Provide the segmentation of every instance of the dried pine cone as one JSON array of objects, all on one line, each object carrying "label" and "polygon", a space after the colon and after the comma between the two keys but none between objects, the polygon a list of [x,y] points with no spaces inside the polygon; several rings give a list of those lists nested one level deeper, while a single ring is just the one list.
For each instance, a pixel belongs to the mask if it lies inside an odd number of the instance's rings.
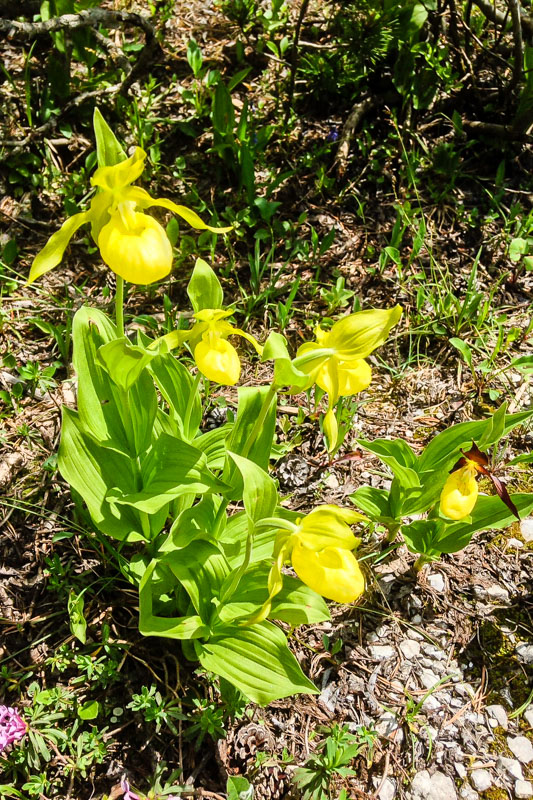
[{"label": "dried pine cone", "polygon": [[300,456],[292,454],[281,461],[277,466],[276,473],[282,489],[293,490],[304,486],[307,482],[310,472],[310,468],[308,462]]}]

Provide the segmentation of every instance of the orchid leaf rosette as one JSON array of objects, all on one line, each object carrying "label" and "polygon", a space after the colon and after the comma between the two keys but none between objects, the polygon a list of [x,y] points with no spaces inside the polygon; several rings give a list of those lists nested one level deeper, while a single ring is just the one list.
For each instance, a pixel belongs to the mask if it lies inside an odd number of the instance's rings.
[{"label": "orchid leaf rosette", "polygon": [[[155,206],[164,208],[178,215],[194,228],[218,233],[230,231],[230,227],[217,228],[206,224],[193,210],[165,198],[154,198],[143,188],[131,185],[141,176],[145,166],[146,152],[138,146],[131,156],[110,165],[99,165],[90,182],[97,190],[91,201],[89,209],[71,216],[49,240],[33,261],[28,281],[30,284],[59,264],[70,241],[79,228],[90,223],[92,236],[99,249],[103,260],[114,273],[125,280],[135,284],[150,284],[163,278],[170,273],[173,259],[172,246],[165,230],[160,223],[144,211]],[[103,129],[100,115],[95,114],[95,134],[109,131],[107,137],[115,137],[107,126]]]},{"label": "orchid leaf rosette", "polygon": [[[399,322],[403,309],[398,305],[390,309],[379,309],[356,312],[337,321],[328,332],[319,327],[315,331],[316,342],[305,342],[298,350],[294,362],[294,366],[309,377],[307,388],[315,384],[328,395],[328,407],[324,420],[324,429],[330,451],[335,448],[338,437],[338,428],[334,407],[339,398],[355,395],[369,386],[372,374],[371,367],[365,359],[377,348],[385,342],[391,329]],[[298,386],[296,391],[301,391],[302,387]]]}]

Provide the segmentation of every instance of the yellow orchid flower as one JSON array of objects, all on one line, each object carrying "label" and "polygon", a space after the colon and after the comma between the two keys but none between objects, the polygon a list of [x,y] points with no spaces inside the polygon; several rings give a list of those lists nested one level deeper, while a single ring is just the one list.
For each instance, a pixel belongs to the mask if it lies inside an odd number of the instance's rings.
[{"label": "yellow orchid flower", "polygon": [[479,470],[477,465],[474,461],[464,458],[465,464],[452,472],[447,479],[440,496],[440,511],[447,517],[453,520],[460,520],[469,515],[474,508],[478,497],[478,485],[476,479]]},{"label": "yellow orchid flower", "polygon": [[227,340],[228,336],[235,335],[244,338],[252,344],[258,353],[262,355],[262,348],[253,336],[242,330],[231,325],[226,319],[233,314],[233,309],[201,309],[194,314],[196,322],[188,332],[176,331],[178,343],[189,342],[196,363],[199,370],[206,378],[219,384],[231,386],[238,382],[241,370],[241,364],[237,351]]},{"label": "yellow orchid flower", "polygon": [[[402,314],[402,309],[399,305],[389,309],[356,312],[336,322],[328,333],[319,327],[315,330],[316,342],[308,342],[301,345],[297,352],[294,365],[309,376],[308,388],[315,383],[328,394],[328,410],[324,420],[324,430],[331,451],[335,447],[338,429],[333,407],[340,397],[354,395],[367,388],[371,381],[371,368],[365,359],[371,352],[384,343],[392,327],[398,323]],[[322,351],[315,360],[311,357],[314,351]]]},{"label": "yellow orchid flower", "polygon": [[[359,540],[353,535],[349,525],[368,520],[365,516],[350,509],[345,509],[332,505],[324,505],[318,507],[291,526],[291,530],[283,529],[277,535],[274,548],[274,563],[270,571],[268,581],[269,597],[258,614],[254,617],[253,622],[265,619],[269,614],[273,597],[281,590],[283,584],[282,569],[284,563],[290,561],[298,577],[314,591],[331,600],[342,603],[354,602],[364,592],[365,586],[364,576],[352,551],[359,544]],[[286,522],[286,526],[292,525]]]},{"label": "yellow orchid flower", "polygon": [[152,198],[144,189],[130,185],[143,173],[146,152],[137,146],[132,156],[116,165],[98,168],[90,181],[99,190],[93,198],[88,211],[78,213],[66,220],[58,231],[54,233],[33,261],[28,281],[31,283],[59,264],[72,237],[81,226],[90,222],[92,236],[100,250],[102,258],[112,271],[127,281],[137,284],[149,284],[159,280],[169,274],[172,264],[172,247],[164,228],[152,217],[144,213],[145,209],[155,206],[166,208],[186,220],[192,227],[217,232],[228,232],[231,227],[217,228],[208,225],[193,211],[185,206],[175,204],[172,200]]}]

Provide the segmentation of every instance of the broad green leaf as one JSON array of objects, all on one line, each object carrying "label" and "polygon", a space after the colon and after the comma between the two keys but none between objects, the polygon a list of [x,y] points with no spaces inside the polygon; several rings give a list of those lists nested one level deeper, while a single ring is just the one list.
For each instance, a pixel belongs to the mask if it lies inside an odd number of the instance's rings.
[{"label": "broad green leaf", "polygon": [[[286,622],[292,625],[314,624],[331,618],[327,605],[322,597],[297,579],[290,576],[284,576],[282,589],[272,601],[270,618]],[[220,620],[227,623],[251,618],[264,604],[268,596],[268,579],[271,563],[262,562],[252,565],[242,577],[237,589],[220,611]]]},{"label": "broad green leaf", "polygon": [[[86,433],[80,423],[78,413],[64,407],[61,440],[58,457],[58,466],[61,474],[70,485],[84,500],[94,523],[99,530],[120,540],[137,541],[144,539],[140,518],[134,510],[125,506],[113,510],[106,499],[110,487],[116,487],[125,494],[135,491],[136,481],[133,460],[121,452],[100,445],[91,436]],[[151,518],[152,532],[163,526],[165,519],[160,516]]]},{"label": "broad green leaf", "polygon": [[142,457],[151,445],[156,442],[161,434],[157,434],[154,429],[158,408],[157,394],[151,376],[146,372],[142,372],[123,400],[122,411],[124,425],[133,437],[133,447],[135,455]]},{"label": "broad green leaf", "polygon": [[168,352],[168,346],[163,340],[159,346],[151,349],[131,344],[125,336],[102,345],[98,350],[97,357],[98,362],[107,372],[113,381],[124,391],[128,391],[148,364],[162,352]]},{"label": "broad green leaf", "polygon": [[214,129],[223,136],[232,132],[235,125],[235,118],[231,96],[227,88],[221,80],[216,87],[213,102],[213,106],[212,117]]},{"label": "broad green leaf", "polygon": [[193,441],[194,446],[206,454],[208,469],[223,469],[226,456],[226,440],[232,431],[233,423],[227,423],[222,426],[209,431],[195,438]]},{"label": "broad green leaf", "polygon": [[[217,532],[215,528],[217,521],[217,514],[222,500],[219,495],[205,494],[198,503],[189,508],[183,510],[176,518],[171,528],[165,544],[160,548],[160,552],[184,548],[192,541],[200,537],[215,540]],[[222,529],[225,522],[225,513],[221,522]]]},{"label": "broad green leaf", "polygon": [[139,588],[139,630],[143,636],[159,636],[170,638],[187,640],[209,635],[209,628],[204,625],[200,617],[193,615],[178,617],[165,617],[153,615],[153,604],[154,598],[153,593],[154,585],[152,578],[157,562],[153,561],[144,572]]},{"label": "broad green leaf", "polygon": [[461,339],[457,337],[452,337],[449,341],[450,344],[456,348],[460,352],[468,366],[471,370],[473,368],[472,355],[472,351],[470,347]]},{"label": "broad green leaf", "polygon": [[248,459],[228,451],[228,455],[236,464],[241,474],[243,481],[243,500],[245,511],[253,522],[272,516],[278,503],[278,493],[273,479],[258,465]]},{"label": "broad green leaf", "polygon": [[187,288],[187,293],[191,302],[192,307],[195,312],[205,309],[221,309],[223,305],[223,293],[221,285],[216,275],[210,266],[202,259],[198,257],[192,275]]},{"label": "broad green leaf", "polygon": [[[447,471],[460,456],[460,450],[470,446],[473,440],[479,441],[487,428],[492,425],[491,418],[483,420],[460,423],[449,428],[434,437],[419,457],[418,472],[441,470]],[[502,436],[508,434],[513,428],[525,423],[533,417],[533,409],[527,411],[506,415]],[[491,442],[485,446],[489,446],[495,442]]]},{"label": "broad green leaf", "polygon": [[184,431],[184,421],[190,395],[193,388],[193,378],[187,369],[172,354],[168,353],[160,356],[151,361],[147,369],[152,375],[158,388],[169,407],[169,415],[176,425],[178,431],[190,439],[195,435],[201,422],[202,410],[199,393],[195,393],[190,414],[190,425],[188,431]]},{"label": "broad green leaf", "polygon": [[275,331],[270,333],[264,346],[261,360],[265,362],[270,360],[274,360],[274,383],[278,386],[290,386],[296,391],[310,385],[310,380],[309,375],[301,371],[295,367],[287,348],[287,341],[283,335]]},{"label": "broad green leaf", "polygon": [[514,359],[511,363],[510,367],[514,367],[530,375],[533,371],[533,355],[526,355]]},{"label": "broad green leaf", "polygon": [[86,635],[87,623],[83,613],[84,609],[84,604],[83,591],[77,595],[71,588],[68,599],[67,606],[69,617],[69,625],[71,632],[82,644],[86,644]]},{"label": "broad green leaf", "polygon": [[511,240],[508,253],[509,255],[509,259],[513,262],[518,262],[522,256],[527,253],[529,248],[527,240],[520,237],[516,237]]},{"label": "broad green leaf", "polygon": [[261,705],[265,705],[277,699],[290,696],[296,693],[309,693],[318,694],[316,687],[303,673],[298,663],[288,648],[285,636],[279,628],[268,622],[264,622],[247,627],[228,626],[204,643],[195,642],[197,654],[203,667],[223,677],[238,688],[248,699]]},{"label": "broad green leaf", "polygon": [[[438,545],[440,551],[446,553],[456,552],[466,546],[475,532],[487,530],[499,530],[509,526],[517,520],[507,507],[498,496],[487,496],[481,495],[478,499],[468,522],[460,521],[448,525],[445,530],[445,535],[439,540]],[[533,493],[520,493],[511,495],[511,498],[522,518],[526,516],[533,510]]]},{"label": "broad green leaf", "polygon": [[78,708],[78,716],[83,720],[93,720],[97,718],[100,710],[100,707],[98,701],[93,701],[89,700],[84,703]]},{"label": "broad green leaf", "polygon": [[440,520],[416,520],[410,524],[401,528],[401,532],[408,549],[415,554],[423,554],[431,556],[438,556],[441,551],[438,542],[444,523]]},{"label": "broad green leaf", "polygon": [[226,787],[227,800],[253,800],[254,796],[254,788],[244,776],[234,776],[228,777]]},{"label": "broad green leaf", "polygon": [[162,560],[170,569],[186,590],[196,611],[204,622],[208,624],[215,609],[212,599],[217,597],[221,586],[230,571],[229,565],[220,549],[214,544],[202,539],[197,539],[183,549],[166,554]]},{"label": "broad green leaf", "polygon": [[417,468],[417,457],[409,446],[404,440],[398,439],[394,440],[378,439],[371,442],[366,440],[358,439],[358,444],[378,456],[391,470],[395,476],[399,478],[404,487],[414,487],[420,485],[418,477],[416,472]]},{"label": "broad green leaf", "polygon": [[98,162],[99,167],[113,166],[127,158],[126,154],[117,139],[113,132],[97,107],[95,107],[93,117],[93,124],[96,141],[96,145]]},{"label": "broad green leaf", "polygon": [[483,434],[476,443],[480,450],[484,450],[488,448],[493,444],[499,441],[502,437],[504,432],[507,406],[507,402],[504,402],[494,413],[488,420],[488,424]]},{"label": "broad green leaf", "polygon": [[[227,449],[236,454],[241,455],[256,422],[266,396],[270,387],[264,386],[260,387],[238,387],[238,403],[237,416],[232,433],[228,438]],[[267,471],[268,467],[274,433],[276,416],[276,398],[273,398],[263,425],[259,434],[249,451],[246,457]]]},{"label": "broad green leaf", "polygon": [[353,503],[374,521],[384,524],[395,521],[390,510],[389,499],[389,491],[368,486],[364,486],[358,488],[350,497]]},{"label": "broad green leaf", "polygon": [[77,397],[80,419],[87,431],[102,443],[126,453],[131,450],[120,412],[120,390],[113,383],[106,372],[97,362],[97,351],[104,344],[117,338],[116,328],[106,315],[97,309],[84,306],[76,312],[73,322],[73,364],[78,380],[78,390]]},{"label": "broad green leaf", "polygon": [[109,491],[107,497],[116,504],[131,506],[141,511],[151,514],[158,511],[171,501],[184,494],[195,494],[211,490],[219,492],[225,491],[228,487],[211,473],[206,466],[207,460],[205,454],[186,442],[163,433],[159,437],[148,454],[143,460],[141,466],[143,485],[141,490],[125,493],[119,489]]}]

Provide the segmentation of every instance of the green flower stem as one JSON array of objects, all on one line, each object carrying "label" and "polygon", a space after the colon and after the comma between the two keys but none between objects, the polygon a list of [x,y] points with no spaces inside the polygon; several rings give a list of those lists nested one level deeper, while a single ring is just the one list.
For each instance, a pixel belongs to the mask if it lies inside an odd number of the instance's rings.
[{"label": "green flower stem", "polygon": [[194,378],[190,391],[183,421],[185,434],[188,440],[190,440],[190,420],[194,403],[202,377],[200,371],[198,370]]},{"label": "green flower stem", "polygon": [[388,526],[387,531],[388,531],[384,541],[386,544],[390,544],[395,541],[396,537],[401,526],[402,525],[398,524],[396,525],[392,525]]},{"label": "green flower stem", "polygon": [[115,311],[116,325],[119,338],[120,337],[124,336],[124,279],[117,275],[116,278]]},{"label": "green flower stem", "polygon": [[414,571],[418,573],[422,570],[426,563],[430,563],[432,559],[424,554],[420,554],[417,559],[413,566]]},{"label": "green flower stem", "polygon": [[273,383],[265,397],[265,398],[256,421],[240,454],[243,457],[247,457],[261,430],[273,399],[275,398],[280,387]]}]

